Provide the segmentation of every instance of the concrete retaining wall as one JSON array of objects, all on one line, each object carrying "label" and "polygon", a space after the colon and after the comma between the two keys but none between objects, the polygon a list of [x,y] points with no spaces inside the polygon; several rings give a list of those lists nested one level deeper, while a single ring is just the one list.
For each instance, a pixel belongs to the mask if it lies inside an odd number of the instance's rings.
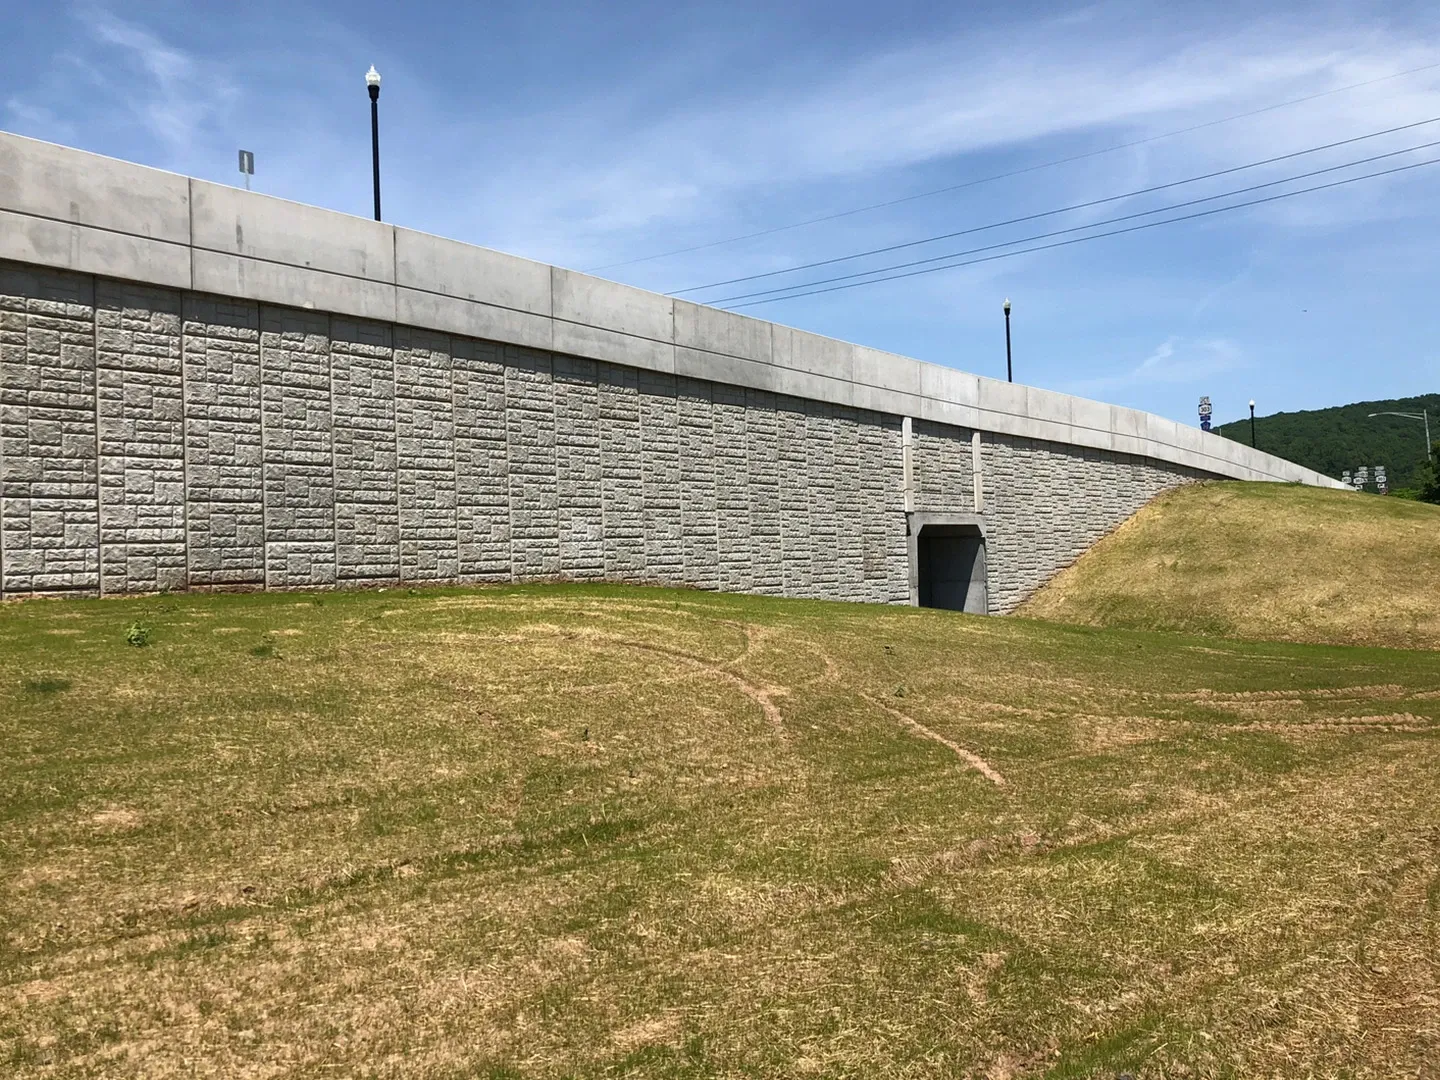
[{"label": "concrete retaining wall", "polygon": [[983,513],[989,550],[991,610],[1006,610],[1160,490],[1200,475],[1339,484],[1269,455],[1142,413],[969,375],[421,234],[0,134],[0,399],[0,587],[6,595],[63,590],[122,592],[205,587],[297,587],[368,581],[474,581],[546,576],[664,581],[731,590],[897,602],[909,600],[906,511]]}]

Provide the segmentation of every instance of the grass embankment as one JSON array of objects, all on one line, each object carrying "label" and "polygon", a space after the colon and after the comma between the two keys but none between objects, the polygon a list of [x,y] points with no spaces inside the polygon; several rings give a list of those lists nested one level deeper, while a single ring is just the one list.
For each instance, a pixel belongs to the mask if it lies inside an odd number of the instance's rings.
[{"label": "grass embankment", "polygon": [[1439,1058],[1440,653],[1229,643],[934,612],[623,588],[529,587],[479,592],[227,596],[10,604],[0,614],[0,1071],[12,1076],[385,1075],[425,1077],[772,1076],[959,1077],[1415,1075]]},{"label": "grass embankment", "polygon": [[1022,606],[1019,615],[1092,625],[1175,631],[1252,639],[1440,649],[1440,507],[1398,499],[1335,490],[1266,483],[1221,482],[1185,486],[1162,495],[1094,547]]}]

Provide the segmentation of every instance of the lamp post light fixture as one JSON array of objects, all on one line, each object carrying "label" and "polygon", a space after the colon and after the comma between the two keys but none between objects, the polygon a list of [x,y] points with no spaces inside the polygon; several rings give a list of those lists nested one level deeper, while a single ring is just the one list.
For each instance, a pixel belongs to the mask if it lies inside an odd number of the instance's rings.
[{"label": "lamp post light fixture", "polygon": [[1255,403],[1254,399],[1250,399],[1249,403],[1250,417],[1250,424],[1252,440],[1252,448],[1256,448],[1257,444],[1256,440],[1255,417]]},{"label": "lamp post light fixture", "polygon": [[1010,325],[1012,304],[1008,296],[1003,303],[1003,310],[1005,319],[1007,366],[1007,381],[1013,382],[1012,352],[1011,347],[1011,329]]},{"label": "lamp post light fixture", "polygon": [[1402,412],[1384,411],[1367,414],[1369,418],[1393,415],[1423,421],[1424,427],[1426,462],[1430,460],[1433,450],[1428,422],[1428,408],[1422,410],[1422,414],[1417,414]]},{"label": "lamp post light fixture", "polygon": [[378,131],[378,101],[380,90],[381,76],[372,64],[365,76],[365,80],[371,105],[373,190],[374,198],[374,217],[376,221],[381,221],[380,168]]}]

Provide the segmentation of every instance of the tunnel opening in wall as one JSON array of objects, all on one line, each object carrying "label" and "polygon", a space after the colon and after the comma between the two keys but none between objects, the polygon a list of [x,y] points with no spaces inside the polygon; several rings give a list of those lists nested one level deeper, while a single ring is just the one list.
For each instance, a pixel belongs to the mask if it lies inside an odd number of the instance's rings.
[{"label": "tunnel opening in wall", "polygon": [[984,614],[988,613],[986,544],[983,524],[972,515],[915,520],[923,515],[913,515],[910,525],[911,567],[911,603],[917,606]]}]

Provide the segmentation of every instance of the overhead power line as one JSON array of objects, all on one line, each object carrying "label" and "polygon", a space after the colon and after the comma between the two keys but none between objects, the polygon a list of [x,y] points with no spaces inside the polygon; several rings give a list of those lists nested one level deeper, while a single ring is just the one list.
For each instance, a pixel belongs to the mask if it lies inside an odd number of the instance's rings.
[{"label": "overhead power line", "polygon": [[783,293],[796,289],[871,276],[893,270],[919,266],[1053,237],[1086,231],[1108,225],[1224,199],[1415,152],[1440,145],[1438,140],[1314,170],[1229,191],[1048,232],[911,261],[842,275],[721,298],[710,303],[723,304],[736,300]]},{"label": "overhead power line", "polygon": [[1147,137],[914,194],[713,241],[589,268],[584,273],[594,273],[713,248],[818,224],[1023,175],[1187,134],[1299,104],[1439,68],[1439,62],[1408,69],[1383,76],[1283,101],[1259,108]]},{"label": "overhead power line", "polygon": [[742,276],[671,292],[665,295],[678,296],[728,285],[774,277],[909,248],[1098,206],[1240,172],[1440,122],[1440,116],[1300,150],[1269,158],[1145,188],[988,224],[798,265],[783,269]]},{"label": "overhead power line", "polygon": [[[933,266],[863,281],[858,281],[730,305],[729,311],[770,303],[844,290],[881,282],[901,279],[989,262],[1025,254],[1068,246],[1088,241],[1130,233],[1165,225],[1192,220],[1314,192],[1338,187],[1364,180],[1390,175],[1440,163],[1439,157],[1314,186],[1180,216],[1109,231],[938,266]],[[721,305],[728,301],[714,302]],[[794,286],[799,290],[806,286]]]}]

